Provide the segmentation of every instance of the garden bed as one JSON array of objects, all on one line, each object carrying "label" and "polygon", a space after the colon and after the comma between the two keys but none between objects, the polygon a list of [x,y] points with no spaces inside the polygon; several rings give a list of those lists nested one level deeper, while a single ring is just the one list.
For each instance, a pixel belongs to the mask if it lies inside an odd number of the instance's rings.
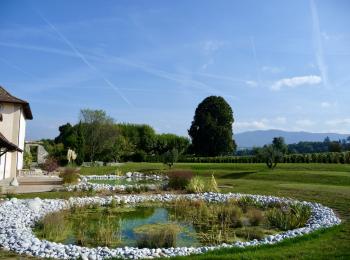
[{"label": "garden bed", "polygon": [[[109,197],[71,198],[68,200],[42,200],[38,199],[28,200],[23,200],[13,199],[0,205],[0,245],[5,249],[29,255],[51,258],[88,258],[92,259],[116,257],[129,258],[138,258],[198,254],[221,248],[234,247],[243,247],[277,243],[285,239],[301,236],[312,232],[316,230],[333,226],[340,223],[340,219],[336,216],[332,210],[319,204],[307,202],[300,202],[288,199],[268,196],[231,194],[204,193],[206,194],[172,195],[174,194],[156,195],[129,195]],[[242,198],[250,200],[253,203],[267,207],[280,204],[287,205],[298,205],[308,207],[311,215],[306,222],[305,226],[265,236],[261,238],[248,241],[233,241],[229,243],[219,243],[215,245],[204,245],[185,247],[142,248],[132,247],[102,247],[92,248],[71,244],[65,244],[41,240],[35,236],[32,229],[49,214],[64,210],[69,210],[75,207],[83,207],[89,205],[109,205],[114,202],[116,208],[127,205],[136,206],[146,202],[161,203],[170,203],[176,200],[202,201],[210,203],[225,203],[229,200],[241,200]],[[138,229],[142,234],[142,229]]]}]

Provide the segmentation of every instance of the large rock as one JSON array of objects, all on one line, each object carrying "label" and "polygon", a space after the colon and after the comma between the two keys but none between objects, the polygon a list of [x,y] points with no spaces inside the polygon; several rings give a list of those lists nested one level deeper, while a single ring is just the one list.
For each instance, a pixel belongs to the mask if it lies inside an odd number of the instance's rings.
[{"label": "large rock", "polygon": [[36,199],[29,200],[27,204],[28,206],[31,210],[36,212],[40,210],[42,204],[42,200],[39,198],[34,198]]}]

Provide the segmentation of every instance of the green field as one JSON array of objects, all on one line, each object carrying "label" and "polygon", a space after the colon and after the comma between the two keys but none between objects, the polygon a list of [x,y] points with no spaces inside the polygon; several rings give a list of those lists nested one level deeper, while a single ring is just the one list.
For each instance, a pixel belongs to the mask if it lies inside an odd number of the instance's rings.
[{"label": "green field", "polygon": [[[191,169],[194,173],[209,178],[213,172],[222,191],[223,192],[233,192],[270,195],[287,197],[321,203],[334,209],[342,220],[342,225],[326,230],[317,232],[304,237],[285,241],[279,244],[272,246],[255,247],[247,249],[231,249],[216,251],[205,255],[186,257],[186,259],[280,259],[284,258],[305,259],[350,259],[350,165],[332,164],[279,164],[275,170],[268,170],[264,164],[200,164],[192,163],[184,164],[180,163],[175,165],[174,169]],[[144,163],[128,163],[120,167],[83,168],[81,174],[107,174],[119,169],[123,172],[130,171],[159,170],[166,169],[162,164]],[[68,197],[77,194],[73,193],[52,192],[50,193],[18,195],[18,198],[37,197]],[[7,259],[14,254],[0,252],[1,258]]]}]

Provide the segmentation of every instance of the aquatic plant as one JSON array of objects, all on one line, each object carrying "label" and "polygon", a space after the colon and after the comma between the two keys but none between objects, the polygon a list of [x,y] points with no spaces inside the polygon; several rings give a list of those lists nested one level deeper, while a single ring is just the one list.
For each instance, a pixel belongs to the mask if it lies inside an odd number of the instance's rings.
[{"label": "aquatic plant", "polygon": [[282,230],[288,230],[298,228],[304,226],[308,220],[311,214],[311,211],[309,207],[301,204],[292,204],[294,205],[286,206],[282,209],[274,208],[270,209],[266,214],[267,219],[270,226],[278,228]]},{"label": "aquatic plant", "polygon": [[48,240],[61,241],[65,238],[70,231],[70,226],[66,220],[67,212],[68,211],[62,211],[58,212],[54,212],[47,215],[41,221],[37,223],[36,229],[39,233],[41,237]]},{"label": "aquatic plant", "polygon": [[262,211],[255,208],[252,208],[247,211],[247,214],[246,214],[250,224],[253,226],[257,226],[261,224],[263,222],[264,218]]},{"label": "aquatic plant", "polygon": [[137,246],[140,248],[153,248],[172,247],[176,247],[176,240],[177,234],[181,231],[181,227],[175,224],[169,223],[171,224],[149,224],[136,228],[134,232],[137,238]]}]

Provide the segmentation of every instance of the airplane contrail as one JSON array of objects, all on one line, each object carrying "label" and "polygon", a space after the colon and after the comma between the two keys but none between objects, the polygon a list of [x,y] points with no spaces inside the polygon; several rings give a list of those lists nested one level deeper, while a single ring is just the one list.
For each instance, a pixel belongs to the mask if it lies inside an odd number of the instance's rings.
[{"label": "airplane contrail", "polygon": [[314,45],[315,51],[316,61],[321,74],[325,87],[329,87],[328,70],[324,57],[324,53],[322,43],[320,26],[319,22],[319,18],[317,8],[315,3],[314,0],[310,0],[310,4],[312,20],[312,29]]},{"label": "airplane contrail", "polygon": [[91,69],[95,71],[104,82],[120,95],[120,96],[128,105],[133,106],[129,100],[120,90],[117,86],[116,86],[108,79],[102,74],[100,70],[88,61],[85,57],[73,44],[73,43],[68,40],[53,24],[49,21],[37,10],[35,10],[41,18],[52,30],[56,32],[56,33],[70,48],[82,61],[84,63]]}]

